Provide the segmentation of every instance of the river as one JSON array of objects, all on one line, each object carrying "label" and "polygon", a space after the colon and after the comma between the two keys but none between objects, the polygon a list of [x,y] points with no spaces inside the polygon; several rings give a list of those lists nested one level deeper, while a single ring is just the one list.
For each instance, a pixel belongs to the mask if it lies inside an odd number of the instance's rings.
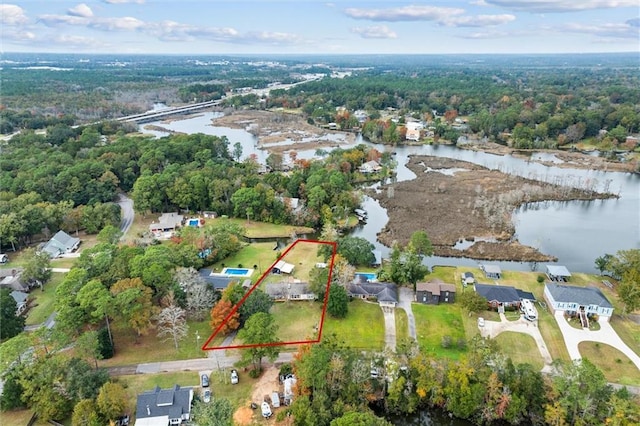
[{"label": "river", "polygon": [[[640,178],[639,174],[574,169],[542,165],[525,159],[462,149],[447,145],[428,145],[392,147],[368,142],[358,136],[356,143],[365,143],[381,151],[394,151],[397,164],[397,181],[414,179],[416,175],[405,166],[410,155],[431,155],[456,159],[473,163],[509,174],[550,182],[562,181],[579,187],[588,182],[600,191],[609,191],[619,195],[618,199],[587,201],[553,202],[534,203],[521,207],[514,212],[514,222],[517,239],[523,244],[538,248],[541,252],[558,257],[558,263],[567,267],[570,271],[596,273],[594,262],[596,258],[606,253],[615,254],[618,250],[640,248]],[[239,141],[243,148],[243,159],[255,154],[259,162],[264,163],[268,154],[265,150],[257,149],[257,138],[245,130],[212,126],[210,120],[221,113],[205,112],[197,116],[169,123],[155,122],[150,124],[185,133],[202,133],[219,136],[227,136],[230,142],[230,148]],[[377,242],[376,234],[384,227],[388,220],[387,212],[373,199],[366,196],[362,207],[368,211],[368,222],[354,230],[352,235],[364,237],[375,244],[386,256],[389,248]],[[429,257],[424,262],[429,266],[440,265],[477,266],[478,260],[465,258]],[[520,270],[530,270],[537,266],[526,262],[491,262],[505,269]],[[298,158],[313,158],[315,150],[297,150]],[[140,131],[162,137],[168,133],[145,130],[143,124]],[[549,154],[534,154],[557,163],[561,161]]]}]

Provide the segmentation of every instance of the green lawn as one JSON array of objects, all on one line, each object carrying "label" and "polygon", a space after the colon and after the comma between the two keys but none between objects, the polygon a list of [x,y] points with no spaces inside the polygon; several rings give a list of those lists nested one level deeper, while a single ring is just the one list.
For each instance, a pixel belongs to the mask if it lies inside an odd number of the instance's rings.
[{"label": "green lawn", "polygon": [[[423,353],[432,355],[436,357],[445,357],[453,359],[457,359],[467,350],[459,348],[458,343],[467,339],[460,306],[456,304],[425,305],[414,303],[412,307],[416,322],[416,331],[418,343]],[[444,336],[449,336],[451,344],[448,348],[442,346]]]},{"label": "green lawn", "polygon": [[44,291],[35,288],[30,294],[30,307],[26,321],[26,325],[35,325],[43,323],[54,311],[55,293],[58,286],[63,280],[65,275],[64,273],[52,273],[52,280],[44,286]]},{"label": "green lawn", "polygon": [[528,363],[538,370],[542,369],[544,365],[544,361],[532,336],[523,333],[511,332],[507,331],[499,334],[495,339],[504,354],[505,352],[510,357],[514,364],[519,364]]},{"label": "green lawn", "polygon": [[242,267],[255,269],[252,279],[255,281],[278,259],[279,252],[273,250],[274,242],[264,242],[262,243],[254,243],[247,245],[238,252],[218,263],[211,266],[218,272],[225,266],[230,267],[238,267],[242,264]]},{"label": "green lawn", "polygon": [[580,342],[578,348],[582,357],[587,359],[597,366],[604,374],[606,379],[610,382],[633,386],[640,386],[640,370],[629,360],[627,356],[615,348],[603,343],[591,342]]},{"label": "green lawn", "polygon": [[319,324],[322,312],[322,305],[320,302],[302,301],[290,301],[288,302],[278,302],[271,308],[270,313],[273,314],[279,327],[278,332],[278,338],[284,342],[315,340],[317,335],[316,328]]},{"label": "green lawn", "polygon": [[[300,226],[284,225],[279,225],[268,223],[247,220],[235,218],[225,218],[231,223],[235,223],[243,227],[246,231],[245,236],[249,238],[290,238],[294,233],[298,235],[305,234],[310,234],[316,231],[312,228]],[[217,219],[206,222],[215,224]]]},{"label": "green lawn", "polygon": [[397,342],[405,341],[409,339],[408,323],[408,318],[406,312],[402,309],[395,309],[396,338]]},{"label": "green lawn", "polygon": [[333,334],[352,348],[362,350],[382,350],[384,346],[384,336],[385,332],[383,312],[377,303],[370,303],[360,300],[353,300],[349,305],[349,311],[347,317],[343,319],[336,319],[327,314],[325,317],[324,327],[322,331],[324,337]]},{"label": "green lawn", "polygon": [[[119,329],[116,325],[113,329],[116,354],[113,358],[99,362],[100,365],[105,367],[131,365],[143,363],[198,358],[206,358],[208,352],[200,349],[211,335],[212,331],[207,319],[201,322],[190,321],[188,334],[179,344],[177,351],[171,342],[158,339],[153,329],[147,334],[136,339],[135,332],[129,329]],[[219,345],[224,338],[220,335],[209,346]]]},{"label": "green lawn", "polygon": [[[23,426],[27,425],[33,414],[33,411],[27,409],[21,410],[4,412],[0,412],[0,424],[4,426]],[[48,425],[48,422],[37,422],[33,426],[39,426]]]}]

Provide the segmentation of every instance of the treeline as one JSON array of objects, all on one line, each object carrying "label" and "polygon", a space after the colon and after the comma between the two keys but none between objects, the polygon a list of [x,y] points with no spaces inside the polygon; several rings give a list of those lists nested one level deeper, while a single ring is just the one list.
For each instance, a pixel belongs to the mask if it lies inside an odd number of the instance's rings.
[{"label": "treeline", "polygon": [[[329,336],[322,343],[305,347],[296,356],[293,366],[296,375],[298,395],[290,408],[297,425],[328,426],[349,412],[369,412],[371,406],[390,414],[402,415],[413,414],[420,410],[439,409],[476,424],[589,425],[601,424],[634,425],[640,422],[640,400],[625,389],[615,390],[608,384],[602,372],[587,359],[572,363],[555,361],[552,375],[545,375],[529,364],[515,364],[502,354],[495,341],[475,337],[468,344],[468,353],[457,360],[437,359],[421,351],[415,345],[400,345],[397,351],[385,360],[368,357]],[[375,424],[373,418],[365,424]]]}]

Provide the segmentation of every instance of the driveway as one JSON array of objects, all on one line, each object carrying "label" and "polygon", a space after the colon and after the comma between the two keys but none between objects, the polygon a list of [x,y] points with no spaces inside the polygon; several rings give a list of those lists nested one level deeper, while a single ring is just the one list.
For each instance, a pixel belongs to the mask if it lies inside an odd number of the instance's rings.
[{"label": "driveway", "polygon": [[412,311],[412,303],[414,299],[414,293],[411,289],[404,287],[399,287],[399,298],[398,307],[402,308],[406,312],[408,320],[408,327],[409,335],[412,339],[416,340],[416,326],[415,319],[414,315]]},{"label": "driveway", "polygon": [[582,359],[578,347],[579,343],[583,341],[590,341],[603,343],[611,346],[617,349],[626,355],[636,366],[640,371],[640,357],[624,343],[608,321],[599,321],[600,326],[600,330],[577,329],[568,324],[562,311],[558,311],[554,315],[562,333],[571,360]]},{"label": "driveway", "polygon": [[395,313],[395,309],[382,307],[384,317],[385,325],[385,349],[395,352],[396,348],[396,336]]},{"label": "driveway", "polygon": [[494,338],[501,333],[507,331],[523,333],[527,334],[533,337],[536,344],[545,364],[543,371],[552,363],[552,358],[538,328],[537,320],[532,322],[526,320],[521,316],[517,321],[507,321],[505,314],[500,314],[501,321],[489,321],[485,320],[485,326],[480,328],[481,335],[484,337]]},{"label": "driveway", "polygon": [[120,193],[117,202],[120,206],[121,210],[121,221],[120,230],[122,233],[122,239],[125,236],[132,224],[134,219],[133,200],[125,195]]}]

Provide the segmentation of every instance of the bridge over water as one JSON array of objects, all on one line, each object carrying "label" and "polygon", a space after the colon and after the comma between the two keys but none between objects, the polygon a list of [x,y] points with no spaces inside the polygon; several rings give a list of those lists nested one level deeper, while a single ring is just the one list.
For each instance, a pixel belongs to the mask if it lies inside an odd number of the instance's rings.
[{"label": "bridge over water", "polygon": [[155,111],[149,111],[144,113],[131,115],[123,117],[117,118],[116,121],[125,122],[142,123],[155,121],[169,116],[187,114],[200,110],[220,105],[223,100],[213,100],[215,101],[210,101],[193,104],[177,107],[172,107]]}]

